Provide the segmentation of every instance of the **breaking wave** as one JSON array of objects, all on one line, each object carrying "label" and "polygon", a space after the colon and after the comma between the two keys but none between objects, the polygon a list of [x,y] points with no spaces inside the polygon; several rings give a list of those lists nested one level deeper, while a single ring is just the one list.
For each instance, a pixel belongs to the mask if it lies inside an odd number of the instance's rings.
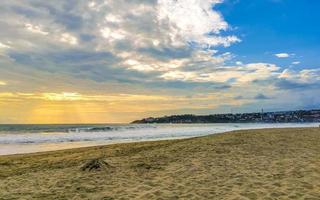
[{"label": "breaking wave", "polygon": [[138,124],[130,125],[132,124],[120,125],[0,125],[0,144],[30,144],[53,143],[73,142],[94,141],[133,141],[154,140],[174,138],[180,138],[193,137],[226,132],[236,130],[249,129],[272,128],[303,127],[317,127],[319,124],[295,124],[291,123],[289,124],[163,124],[159,125],[147,124]]}]

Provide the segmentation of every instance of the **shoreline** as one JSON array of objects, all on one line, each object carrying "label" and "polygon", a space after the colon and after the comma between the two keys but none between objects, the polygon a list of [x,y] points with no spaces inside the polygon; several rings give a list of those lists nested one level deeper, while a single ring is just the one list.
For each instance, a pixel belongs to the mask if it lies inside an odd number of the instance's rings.
[{"label": "shoreline", "polygon": [[[180,140],[189,139],[208,136],[209,135],[204,135],[206,136],[201,136],[181,137],[177,137],[158,139],[148,139],[137,141],[128,141],[130,140],[122,141],[107,142],[99,141],[91,141],[91,143],[96,143],[94,144],[87,144],[88,143],[86,142],[73,142],[57,143],[63,146],[65,145],[65,148],[62,147],[61,149],[53,150],[48,150],[31,152],[23,153],[1,154],[1,151],[0,154],[0,159],[4,156],[21,156],[33,154],[46,153],[52,153],[60,151],[64,151],[82,149],[90,148],[103,147],[112,146],[110,145],[126,144],[141,143],[167,141]],[[50,143],[44,143],[42,144],[38,144],[42,146],[51,145],[56,145],[58,144]],[[232,131],[225,132],[212,134],[211,135],[228,133],[228,132],[234,132]],[[74,144],[77,143],[86,143],[86,144],[82,145]],[[20,144],[21,145],[30,145],[28,144]],[[3,146],[0,143],[0,147]],[[19,146],[19,144],[15,144],[17,145],[15,146]],[[75,146],[71,148],[70,146]]]},{"label": "shoreline", "polygon": [[39,133],[5,134],[0,135],[0,156],[5,155],[25,154],[30,153],[55,151],[56,150],[63,150],[84,147],[100,146],[113,144],[138,142],[147,141],[152,141],[171,140],[185,138],[190,138],[234,131],[241,130],[253,130],[279,128],[297,128],[318,127],[318,123],[306,123],[304,124],[279,124],[275,125],[265,124],[237,124],[227,125],[221,124],[201,125],[197,124],[179,125],[169,125],[163,126],[163,125],[148,127],[142,129],[140,128],[127,131],[93,132],[65,133]]}]

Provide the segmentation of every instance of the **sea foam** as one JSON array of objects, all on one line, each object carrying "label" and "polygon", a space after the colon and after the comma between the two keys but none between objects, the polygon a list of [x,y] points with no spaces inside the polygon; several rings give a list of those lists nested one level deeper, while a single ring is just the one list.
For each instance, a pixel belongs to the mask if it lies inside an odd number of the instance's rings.
[{"label": "sea foam", "polygon": [[52,143],[73,142],[96,141],[105,141],[124,140],[133,141],[154,140],[170,138],[181,138],[201,136],[210,134],[221,133],[235,130],[250,129],[273,128],[304,127],[317,127],[319,124],[311,123],[306,123],[274,124],[265,124],[252,123],[248,124],[166,124],[156,125],[152,124],[138,125],[114,125],[91,127],[74,127],[67,129],[67,131],[54,132],[52,128],[50,132],[45,130],[33,132],[20,130],[19,132],[0,132],[0,144],[27,144]]}]

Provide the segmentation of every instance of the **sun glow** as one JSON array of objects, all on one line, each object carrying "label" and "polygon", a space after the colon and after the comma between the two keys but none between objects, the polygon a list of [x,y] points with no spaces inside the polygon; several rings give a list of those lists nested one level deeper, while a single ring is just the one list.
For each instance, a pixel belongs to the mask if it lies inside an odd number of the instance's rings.
[{"label": "sun glow", "polygon": [[82,100],[84,99],[82,95],[78,93],[74,93],[64,92],[62,93],[43,93],[42,95],[44,99],[52,101],[71,101]]},{"label": "sun glow", "polygon": [[238,103],[246,103],[244,102],[227,101],[231,96],[220,94],[218,97],[216,94],[206,95],[197,95],[190,97],[186,96],[154,95],[122,94],[88,94],[76,92],[68,92],[54,93],[50,92],[42,93],[21,93],[0,93],[0,108],[1,112],[0,121],[1,122],[1,116],[5,116],[8,122],[21,123],[104,123],[130,122],[138,118],[149,116],[145,113],[152,113],[165,112],[170,110],[187,109],[202,109],[213,108],[216,106],[216,102],[223,101],[231,105]]}]

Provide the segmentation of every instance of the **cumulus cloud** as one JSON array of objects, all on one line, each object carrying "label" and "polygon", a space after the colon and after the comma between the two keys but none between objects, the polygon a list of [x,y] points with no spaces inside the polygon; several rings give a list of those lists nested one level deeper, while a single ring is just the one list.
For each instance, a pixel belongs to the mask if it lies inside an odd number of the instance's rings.
[{"label": "cumulus cloud", "polygon": [[[177,1],[166,0],[152,1],[129,1],[125,0],[115,1],[92,1],[88,2],[84,0],[78,1],[60,1],[55,3],[39,1],[28,1],[22,2],[14,0],[9,2],[3,3],[2,28],[8,30],[3,33],[2,37],[12,41],[12,52],[36,54],[46,51],[65,51],[77,45],[78,50],[88,51],[88,49],[98,52],[109,52],[117,56],[121,60],[116,67],[121,67],[142,72],[164,71],[181,66],[190,54],[196,54],[200,48],[213,48],[219,46],[229,46],[241,40],[237,36],[220,33],[228,31],[229,26],[220,13],[211,8],[222,1],[214,0],[199,0]],[[26,31],[34,34],[24,34]],[[2,42],[2,47],[7,47]]]},{"label": "cumulus cloud", "polygon": [[[92,0],[46,2],[40,0],[24,1],[13,0],[2,2],[0,26],[3,31],[0,34],[0,53],[9,57],[17,64],[46,71],[63,73],[72,76],[90,79],[97,81],[123,81],[149,83],[163,81],[171,81],[209,83],[217,83],[232,85],[247,83],[257,80],[264,80],[285,76],[285,72],[281,74],[280,68],[274,64],[262,63],[244,63],[237,61],[235,66],[226,63],[234,58],[233,53],[221,53],[214,48],[228,46],[241,41],[238,37],[229,32],[230,26],[214,7],[224,1],[218,0],[165,0],[151,1],[141,0],[129,1],[125,0],[113,1]],[[291,56],[287,53],[280,53],[275,56],[282,58]]]},{"label": "cumulus cloud", "polygon": [[229,46],[233,43],[241,41],[235,36],[231,36],[225,37],[219,36],[219,33],[228,29],[228,24],[223,19],[221,15],[217,12],[212,10],[212,7],[216,4],[222,2],[218,0],[186,0],[182,1],[160,0],[158,2],[158,18],[161,24],[168,24],[169,28],[169,32],[170,40],[174,45],[183,45],[187,42],[195,42],[201,46],[215,46],[220,45]]}]

